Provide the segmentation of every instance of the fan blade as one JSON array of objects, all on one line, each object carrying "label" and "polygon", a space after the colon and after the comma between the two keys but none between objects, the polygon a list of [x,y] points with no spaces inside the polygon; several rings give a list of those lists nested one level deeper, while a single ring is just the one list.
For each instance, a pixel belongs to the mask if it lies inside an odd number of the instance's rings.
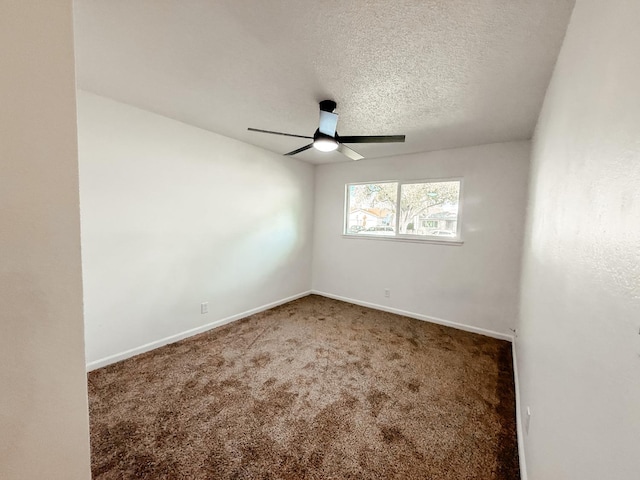
[{"label": "fan blade", "polygon": [[320,110],[320,114],[319,131],[322,133],[331,137],[334,137],[335,135],[338,119],[338,115],[334,113],[329,112]]},{"label": "fan blade", "polygon": [[252,128],[248,128],[249,131],[251,131],[263,133],[280,135],[301,138],[312,139],[313,137],[297,135],[293,134],[284,133],[280,132],[270,131]]},{"label": "fan blade", "polygon": [[359,160],[364,158],[363,156],[346,146],[340,143],[339,142],[338,148],[337,150],[346,156],[353,160]]},{"label": "fan blade", "polygon": [[307,150],[313,147],[313,143],[312,143],[305,146],[290,152],[283,155],[290,156],[291,156]]},{"label": "fan blade", "polygon": [[387,136],[340,136],[339,141],[343,143],[384,143],[405,142],[405,135],[389,135]]}]

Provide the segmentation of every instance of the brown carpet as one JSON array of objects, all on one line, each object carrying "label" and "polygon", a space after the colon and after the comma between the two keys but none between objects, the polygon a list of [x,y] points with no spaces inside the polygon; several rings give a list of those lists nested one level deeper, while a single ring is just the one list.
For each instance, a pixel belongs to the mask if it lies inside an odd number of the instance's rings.
[{"label": "brown carpet", "polygon": [[312,295],[211,331],[89,373],[92,462],[93,479],[442,479],[515,480],[519,478],[515,424],[514,389],[510,343]]}]

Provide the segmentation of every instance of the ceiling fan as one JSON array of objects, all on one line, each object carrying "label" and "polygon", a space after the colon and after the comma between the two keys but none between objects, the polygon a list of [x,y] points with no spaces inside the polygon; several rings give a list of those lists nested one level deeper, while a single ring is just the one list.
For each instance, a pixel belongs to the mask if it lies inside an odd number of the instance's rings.
[{"label": "ceiling fan", "polygon": [[309,144],[285,154],[291,156],[307,150],[313,147],[318,150],[323,152],[338,151],[353,160],[359,160],[365,157],[343,144],[348,143],[380,143],[405,142],[405,135],[367,136],[339,136],[336,130],[338,118],[338,116],[334,111],[337,105],[333,100],[324,100],[319,103],[320,111],[319,127],[312,137],[258,129],[252,128],[248,128],[249,131],[310,139],[314,141]]}]

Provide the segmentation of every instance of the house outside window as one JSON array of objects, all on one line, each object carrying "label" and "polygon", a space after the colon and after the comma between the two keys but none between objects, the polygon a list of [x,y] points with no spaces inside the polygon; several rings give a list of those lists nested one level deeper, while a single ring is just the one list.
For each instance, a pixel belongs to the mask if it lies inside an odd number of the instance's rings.
[{"label": "house outside window", "polygon": [[460,207],[462,195],[462,179],[449,179],[445,180],[401,181],[389,181],[369,183],[346,184],[345,221],[344,236],[381,237],[397,239],[460,242]]}]

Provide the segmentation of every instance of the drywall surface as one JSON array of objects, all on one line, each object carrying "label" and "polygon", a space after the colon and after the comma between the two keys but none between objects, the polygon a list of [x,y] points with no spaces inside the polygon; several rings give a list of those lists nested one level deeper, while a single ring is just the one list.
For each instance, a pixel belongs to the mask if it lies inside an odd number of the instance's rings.
[{"label": "drywall surface", "polygon": [[523,270],[520,333],[517,343],[522,405],[531,407],[532,415],[525,446],[530,480],[562,479],[567,480],[640,479],[640,199],[640,92],[639,31],[640,3],[636,0],[579,0],[576,6],[538,125],[532,156],[532,173]]},{"label": "drywall surface", "polygon": [[[517,315],[518,290],[530,148],[529,142],[514,142],[355,162],[317,166],[313,277],[313,290],[501,333],[509,334]],[[388,180],[413,180],[447,178],[463,177],[462,246],[343,237],[345,189],[346,183]],[[391,289],[391,297],[385,298],[384,289]]]},{"label": "drywall surface", "polygon": [[[325,1],[307,0],[250,1],[226,0],[189,2],[186,9],[184,0],[142,1],[110,1],[76,0],[78,75],[81,88],[262,147],[281,154],[306,145],[303,139],[249,132],[248,126],[312,136],[318,125],[318,101],[328,97],[338,102],[338,132],[343,135],[407,134],[406,143],[359,144],[357,150],[367,158],[380,157],[531,138],[568,21],[575,0],[392,0]],[[339,153],[323,154],[311,148],[295,157],[318,163],[350,161]]]},{"label": "drywall surface", "polygon": [[3,52],[0,56],[0,205],[0,478],[7,480],[37,479],[76,480],[90,479],[87,391],[84,363],[81,267],[72,10],[72,2],[3,1],[0,10],[0,42]]},{"label": "drywall surface", "polygon": [[[309,290],[311,278],[311,241],[313,202],[313,166],[151,113],[86,92],[79,92],[78,105],[82,238],[87,359],[90,363]],[[209,314],[201,314],[201,302],[208,302]]]}]

